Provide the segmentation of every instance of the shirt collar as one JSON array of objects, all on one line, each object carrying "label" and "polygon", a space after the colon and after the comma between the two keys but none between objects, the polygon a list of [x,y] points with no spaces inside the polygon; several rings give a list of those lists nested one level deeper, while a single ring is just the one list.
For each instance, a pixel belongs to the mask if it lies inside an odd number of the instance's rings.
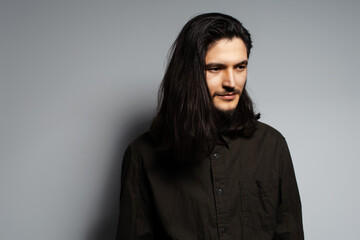
[{"label": "shirt collar", "polygon": [[231,139],[229,137],[222,134],[220,136],[221,140],[225,143],[225,145],[228,149],[232,148],[230,147]]}]

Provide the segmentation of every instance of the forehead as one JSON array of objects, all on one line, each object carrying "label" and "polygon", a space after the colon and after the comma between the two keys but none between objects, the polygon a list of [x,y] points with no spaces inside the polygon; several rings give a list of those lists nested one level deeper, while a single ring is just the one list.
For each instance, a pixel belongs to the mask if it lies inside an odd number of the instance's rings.
[{"label": "forehead", "polygon": [[242,61],[247,60],[247,50],[245,44],[242,39],[238,38],[233,38],[231,39],[221,39],[215,42],[209,46],[205,59],[206,63],[215,61],[217,62],[238,61]]}]

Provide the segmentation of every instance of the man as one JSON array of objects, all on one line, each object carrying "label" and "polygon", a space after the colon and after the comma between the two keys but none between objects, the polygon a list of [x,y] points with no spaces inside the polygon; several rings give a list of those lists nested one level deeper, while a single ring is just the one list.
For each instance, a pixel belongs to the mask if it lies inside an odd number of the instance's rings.
[{"label": "man", "polygon": [[252,45],[249,32],[233,17],[217,13],[210,13],[197,16],[189,21],[183,28],[172,47],[169,63],[159,93],[159,110],[153,121],[150,131],[139,137],[129,145],[123,160],[120,214],[117,239],[179,239],[183,240],[200,239],[227,239],[268,240],[275,239],[298,240],[303,239],[301,204],[292,163],[285,139],[278,131],[258,121],[260,115],[254,113],[252,102],[245,89],[248,59]]}]

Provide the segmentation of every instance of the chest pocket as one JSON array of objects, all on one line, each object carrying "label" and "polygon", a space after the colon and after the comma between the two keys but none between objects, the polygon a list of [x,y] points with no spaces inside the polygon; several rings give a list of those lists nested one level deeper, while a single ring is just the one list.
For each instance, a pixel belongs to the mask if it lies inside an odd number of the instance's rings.
[{"label": "chest pocket", "polygon": [[267,230],[271,230],[275,228],[276,220],[276,213],[279,203],[279,180],[246,180],[240,182],[240,186],[241,202],[243,217],[244,226],[266,231]]}]

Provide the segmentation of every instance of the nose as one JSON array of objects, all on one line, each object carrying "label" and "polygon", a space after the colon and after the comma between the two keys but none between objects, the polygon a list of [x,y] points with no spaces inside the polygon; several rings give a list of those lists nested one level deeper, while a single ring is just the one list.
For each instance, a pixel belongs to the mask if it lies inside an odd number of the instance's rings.
[{"label": "nose", "polygon": [[235,74],[233,70],[234,69],[230,69],[226,71],[225,70],[224,75],[223,81],[222,83],[223,87],[230,88],[235,88]]}]

